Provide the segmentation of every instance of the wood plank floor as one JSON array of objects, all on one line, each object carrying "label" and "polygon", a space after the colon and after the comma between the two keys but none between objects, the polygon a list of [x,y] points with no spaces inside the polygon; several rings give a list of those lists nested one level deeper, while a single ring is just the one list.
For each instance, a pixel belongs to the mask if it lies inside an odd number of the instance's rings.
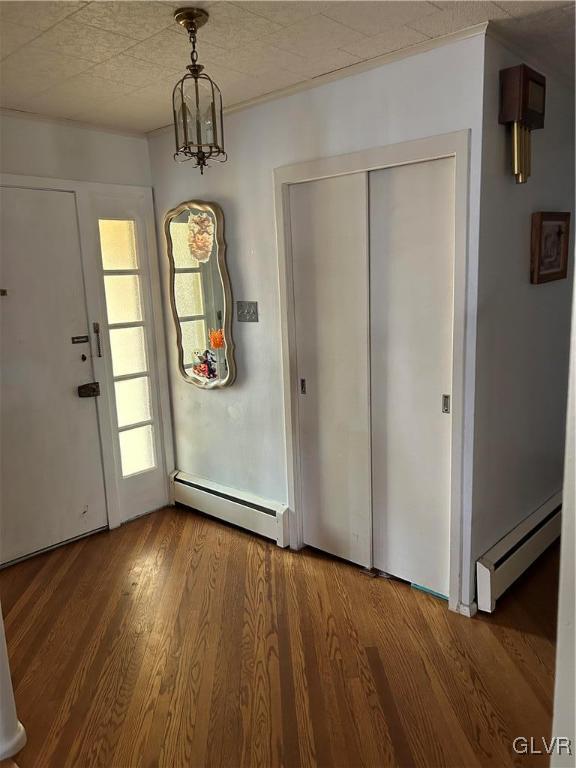
[{"label": "wood plank floor", "polygon": [[205,766],[343,766],[403,767],[545,765],[544,758],[514,756],[511,744],[516,736],[550,737],[555,643],[558,546],[553,546],[501,601],[495,615],[470,620],[448,612],[446,603],[395,581],[369,578],[356,568],[308,550],[294,553],[183,509],[169,509],[23,562],[0,572],[0,589],[19,715],[27,729],[29,742],[17,760],[21,768],[164,766],[174,768]]}]

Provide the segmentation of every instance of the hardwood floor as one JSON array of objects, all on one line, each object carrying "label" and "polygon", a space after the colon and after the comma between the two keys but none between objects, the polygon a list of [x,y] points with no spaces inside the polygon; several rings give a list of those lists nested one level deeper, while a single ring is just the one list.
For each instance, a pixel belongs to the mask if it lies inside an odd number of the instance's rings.
[{"label": "hardwood floor", "polygon": [[20,768],[163,766],[173,768],[205,766],[399,766],[403,767],[544,765],[544,758],[514,755],[511,741],[517,736],[550,737],[555,645],[558,546],[552,547],[500,602],[496,614],[471,620],[448,612],[446,603],[396,581],[371,578],[354,567],[308,550],[294,553],[183,509],[170,509],[140,519],[111,532],[98,534],[8,568],[0,573],[0,589],[19,715],[28,732],[28,743],[17,759]]}]

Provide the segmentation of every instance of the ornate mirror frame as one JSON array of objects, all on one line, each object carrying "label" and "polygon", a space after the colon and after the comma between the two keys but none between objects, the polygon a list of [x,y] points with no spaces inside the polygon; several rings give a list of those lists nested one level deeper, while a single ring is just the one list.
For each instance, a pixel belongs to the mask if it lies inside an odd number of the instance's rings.
[{"label": "ornate mirror frame", "polygon": [[[202,389],[213,389],[229,386],[234,382],[236,375],[236,368],[234,356],[234,343],[232,337],[232,320],[233,304],[231,287],[226,262],[226,244],[224,234],[224,218],[222,210],[218,204],[211,202],[199,200],[189,200],[168,211],[164,219],[164,232],[168,257],[170,266],[170,301],[177,337],[179,371],[185,381]],[[206,212],[213,216],[215,227],[214,240],[215,238],[218,273],[221,281],[223,294],[223,314],[222,327],[224,335],[224,354],[227,370],[227,374],[225,378],[203,380],[199,377],[190,375],[184,365],[184,352],[180,319],[177,311],[175,289],[175,281],[176,271],[170,225],[172,221],[186,211],[192,209]]]}]

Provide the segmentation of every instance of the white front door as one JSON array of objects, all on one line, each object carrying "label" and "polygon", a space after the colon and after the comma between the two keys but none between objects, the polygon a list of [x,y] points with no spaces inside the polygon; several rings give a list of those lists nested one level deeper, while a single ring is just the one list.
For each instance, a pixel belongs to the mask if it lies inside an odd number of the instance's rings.
[{"label": "white front door", "polygon": [[454,236],[454,158],[447,158],[370,172],[370,259],[373,537],[374,567],[447,597],[449,589],[451,434],[450,406],[452,366]]},{"label": "white front door", "polygon": [[0,190],[1,198],[0,311],[1,332],[0,373],[1,490],[0,494],[0,562],[4,563],[106,526],[107,516],[96,399],[78,397],[77,386],[94,381],[90,343],[81,339],[91,335],[87,316],[75,197],[73,192],[5,187]]},{"label": "white front door", "polygon": [[297,352],[299,449],[304,543],[367,567],[371,566],[371,489],[370,464],[368,274],[367,181],[365,172],[292,185],[290,189],[290,211]]}]

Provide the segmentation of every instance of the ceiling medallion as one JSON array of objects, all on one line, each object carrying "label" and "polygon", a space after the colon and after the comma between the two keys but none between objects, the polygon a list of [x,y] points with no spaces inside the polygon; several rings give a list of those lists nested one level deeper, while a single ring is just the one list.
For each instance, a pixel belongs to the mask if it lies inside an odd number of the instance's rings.
[{"label": "ceiling medallion", "polygon": [[208,21],[208,13],[204,9],[190,7],[177,9],[174,14],[175,21],[187,30],[192,47],[191,64],[187,66],[188,72],[178,82],[174,88],[172,99],[176,149],[174,159],[178,161],[193,160],[202,173],[211,158],[221,162],[228,160],[224,148],[222,106],[222,98],[220,88],[204,71],[203,65],[199,64],[196,43],[197,30]]}]

